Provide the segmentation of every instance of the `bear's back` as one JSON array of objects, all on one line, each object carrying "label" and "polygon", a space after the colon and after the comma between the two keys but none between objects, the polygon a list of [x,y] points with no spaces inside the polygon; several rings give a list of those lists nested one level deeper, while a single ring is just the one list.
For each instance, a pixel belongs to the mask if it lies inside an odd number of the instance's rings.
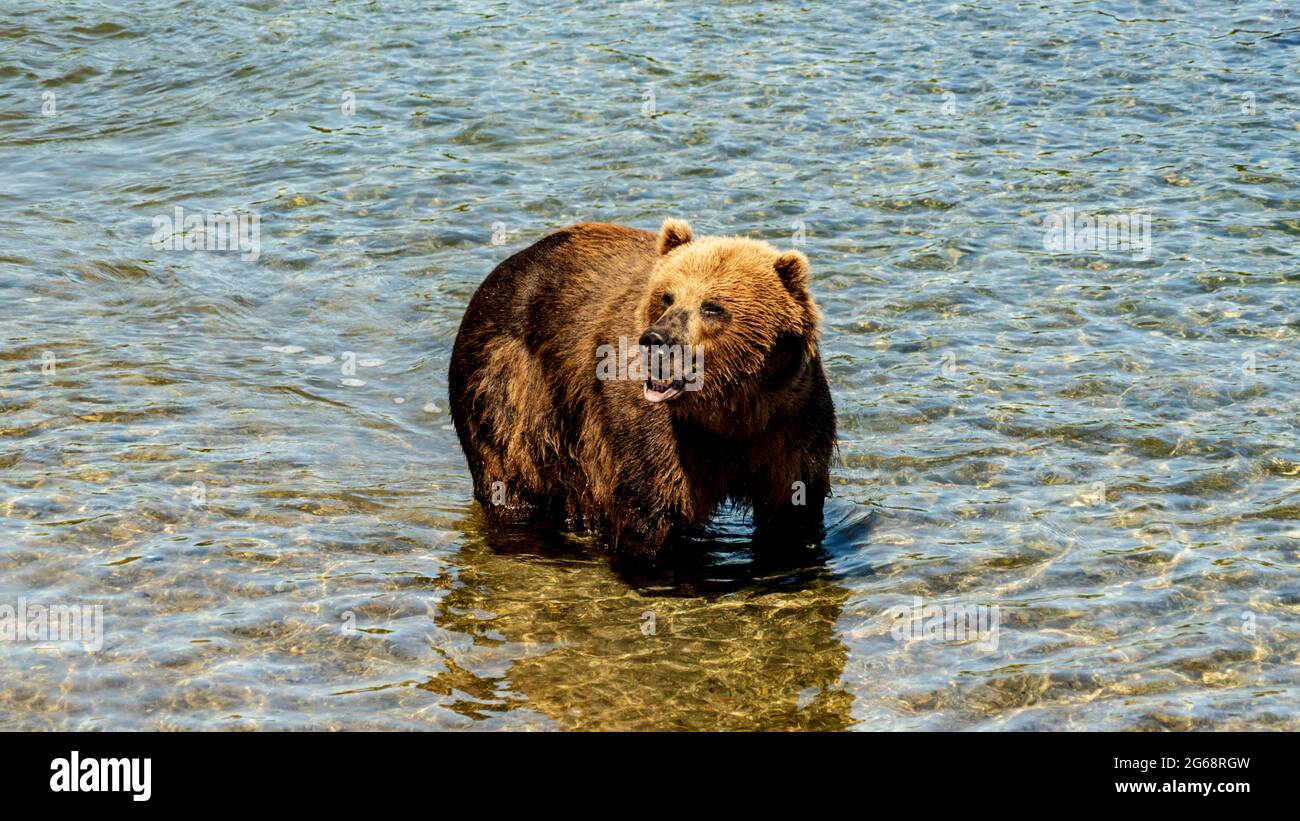
[{"label": "bear's back", "polygon": [[655,234],[626,226],[601,223],[580,223],[547,236],[501,262],[482,283],[469,304],[460,330],[466,344],[498,338],[503,334],[522,340],[534,352],[551,344],[577,344],[586,325],[600,321],[603,306],[619,304],[619,298],[640,285],[656,260]]}]

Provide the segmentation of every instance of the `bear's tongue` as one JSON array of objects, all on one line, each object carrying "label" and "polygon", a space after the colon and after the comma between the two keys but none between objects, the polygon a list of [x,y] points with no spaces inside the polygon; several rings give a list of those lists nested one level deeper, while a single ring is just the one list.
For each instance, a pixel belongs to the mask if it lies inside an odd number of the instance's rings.
[{"label": "bear's tongue", "polygon": [[647,380],[644,387],[644,395],[645,399],[653,403],[662,402],[675,396],[682,391],[680,387],[672,382],[666,381]]}]

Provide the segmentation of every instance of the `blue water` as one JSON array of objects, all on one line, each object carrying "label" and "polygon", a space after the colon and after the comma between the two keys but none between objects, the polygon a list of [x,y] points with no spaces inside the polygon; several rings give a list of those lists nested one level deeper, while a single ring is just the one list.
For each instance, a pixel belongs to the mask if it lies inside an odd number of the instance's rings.
[{"label": "blue water", "polygon": [[[558,9],[550,4],[188,3],[183,14],[147,3],[4,1],[0,14],[0,602],[103,607],[102,646],[0,639],[0,728],[331,728],[1300,729],[1297,390],[1300,97],[1300,9],[1271,2],[868,3],[803,6],[640,2]],[[825,319],[823,350],[839,415],[840,443],[823,546],[792,566],[770,566],[747,550],[743,520],[723,518],[693,566],[633,574],[586,541],[486,543],[446,406],[446,366],[459,319],[477,283],[505,256],[578,219],[656,227],[666,215],[689,219],[697,233],[742,233],[806,252]],[[258,216],[258,256],[154,247],[155,221],[175,212]],[[893,610],[921,605],[998,607],[997,642],[898,637]],[[1053,247],[1045,227],[1063,213],[1117,215],[1149,228],[1150,247]]]}]

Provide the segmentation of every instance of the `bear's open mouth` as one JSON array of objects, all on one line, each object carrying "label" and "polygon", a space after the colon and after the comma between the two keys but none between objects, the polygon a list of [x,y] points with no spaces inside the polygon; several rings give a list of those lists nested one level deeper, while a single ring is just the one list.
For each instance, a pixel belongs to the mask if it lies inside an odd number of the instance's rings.
[{"label": "bear's open mouth", "polygon": [[645,399],[654,403],[662,402],[671,399],[682,392],[684,385],[684,379],[678,378],[673,380],[659,380],[647,379],[644,388]]}]

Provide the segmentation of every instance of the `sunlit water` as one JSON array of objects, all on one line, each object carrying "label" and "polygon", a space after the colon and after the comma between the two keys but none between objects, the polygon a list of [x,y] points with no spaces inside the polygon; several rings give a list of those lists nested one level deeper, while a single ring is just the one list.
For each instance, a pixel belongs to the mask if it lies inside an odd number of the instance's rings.
[{"label": "sunlit water", "polygon": [[[103,646],[0,640],[0,728],[321,728],[1300,729],[1300,504],[1296,439],[1300,212],[1300,13],[1279,2],[878,3],[798,6],[626,3],[563,13],[552,4],[441,7],[411,2],[190,4],[183,13],[151,4],[4,2],[0,12],[0,604],[103,605]],[[446,366],[459,319],[474,288],[498,260],[580,218],[654,227],[668,214],[689,219],[698,233],[742,233],[801,248],[812,258],[841,437],[824,544],[791,563],[751,556],[740,519],[722,519],[694,566],[631,572],[585,542],[486,541],[446,406]],[[1044,221],[1064,208],[1150,215],[1151,249],[1057,252],[1044,245]],[[187,212],[260,215],[260,256],[153,248],[154,218]],[[998,606],[997,642],[896,637],[892,607]]]}]

